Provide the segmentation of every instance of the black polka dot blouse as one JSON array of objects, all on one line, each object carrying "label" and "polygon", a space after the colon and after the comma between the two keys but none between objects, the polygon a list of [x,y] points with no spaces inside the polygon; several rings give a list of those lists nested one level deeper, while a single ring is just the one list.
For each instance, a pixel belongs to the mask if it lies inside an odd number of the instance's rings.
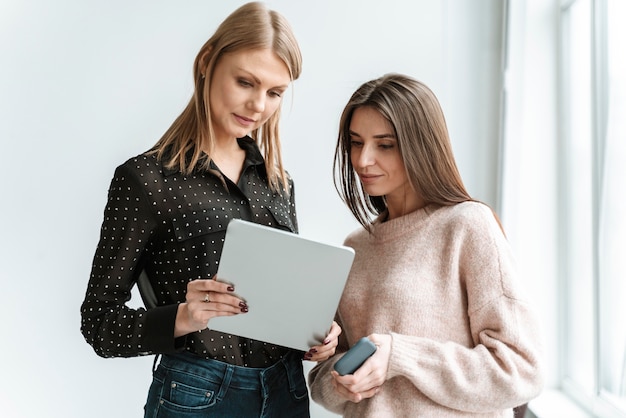
[{"label": "black polka dot blouse", "polygon": [[[174,339],[173,332],[178,303],[184,302],[187,283],[195,279],[210,279],[216,274],[227,225],[230,219],[239,218],[297,233],[297,227],[293,183],[289,180],[290,193],[277,193],[270,190],[266,177],[264,160],[255,142],[248,137],[238,140],[240,147],[247,152],[239,184],[232,183],[211,161],[211,169],[196,169],[190,176],[165,168],[154,154],[143,154],[129,160],[116,169],[109,190],[99,242],[95,253],[85,298],[81,307],[81,333],[97,354],[103,357],[128,357],[152,354],[165,354],[186,350],[202,357],[248,367],[267,367],[285,355],[288,349],[207,329]],[[147,273],[157,299],[157,307],[133,309],[126,306],[141,270]]]}]

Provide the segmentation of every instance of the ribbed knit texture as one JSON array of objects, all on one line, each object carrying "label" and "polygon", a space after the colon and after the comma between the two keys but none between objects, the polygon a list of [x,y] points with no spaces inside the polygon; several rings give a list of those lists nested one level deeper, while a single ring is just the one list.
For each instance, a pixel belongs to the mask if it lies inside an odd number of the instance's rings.
[{"label": "ribbed knit texture", "polygon": [[490,209],[481,203],[467,202],[448,207],[428,207],[383,223],[375,222],[372,235],[361,229],[349,235],[344,244],[355,249],[356,255],[338,310],[337,319],[343,330],[337,352],[343,352],[360,338],[375,333],[393,335],[387,379],[378,395],[358,403],[347,402],[337,394],[331,384],[330,370],[342,353],[318,365],[310,372],[309,380],[313,400],[346,417],[513,417],[512,408],[537,396],[543,384],[539,361],[540,334],[537,320],[520,288],[510,248]]}]

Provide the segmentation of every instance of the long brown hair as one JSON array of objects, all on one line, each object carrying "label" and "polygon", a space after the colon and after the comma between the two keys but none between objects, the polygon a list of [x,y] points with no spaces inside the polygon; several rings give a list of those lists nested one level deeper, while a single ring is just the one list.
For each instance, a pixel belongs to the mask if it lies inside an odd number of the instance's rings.
[{"label": "long brown hair", "polygon": [[[196,57],[193,68],[194,86],[194,93],[186,107],[152,149],[159,158],[166,158],[164,164],[169,168],[175,168],[185,174],[190,174],[202,156],[202,146],[208,146],[209,157],[214,147],[214,136],[210,111],[209,92],[210,82],[215,66],[223,54],[246,50],[271,48],[287,66],[292,81],[299,77],[302,69],[302,58],[300,49],[289,23],[281,14],[267,8],[261,2],[251,2],[242,6],[230,14],[219,26],[214,34],[202,47]],[[279,131],[280,107],[264,125],[250,133],[251,137],[256,140],[264,155],[270,187],[277,192],[282,188],[287,192],[287,176],[282,162]],[[208,168],[209,159],[204,162]]]},{"label": "long brown hair", "polygon": [[356,90],[342,112],[333,168],[335,175],[334,181],[336,189],[357,220],[368,230],[373,216],[377,216],[387,209],[384,196],[370,196],[365,193],[357,176],[351,161],[350,123],[355,109],[366,106],[377,110],[392,126],[397,139],[400,152],[410,184],[423,198],[427,204],[449,205],[472,200],[464,185],[455,161],[443,112],[435,95],[425,84],[403,74],[388,74],[382,77],[364,83]]}]

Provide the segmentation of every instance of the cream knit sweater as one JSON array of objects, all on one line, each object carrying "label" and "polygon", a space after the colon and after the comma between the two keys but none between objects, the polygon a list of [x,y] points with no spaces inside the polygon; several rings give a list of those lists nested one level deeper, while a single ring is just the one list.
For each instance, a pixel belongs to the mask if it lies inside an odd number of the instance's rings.
[{"label": "cream knit sweater", "polygon": [[373,333],[391,333],[392,342],[387,379],[378,394],[359,403],[352,403],[338,396],[331,384],[330,370],[342,354],[338,354],[317,365],[308,375],[312,399],[330,410],[348,417],[513,417],[512,408],[526,402],[539,394],[543,384],[539,361],[539,341],[538,322],[520,289],[510,248],[490,209],[481,203],[466,202],[449,207],[428,207],[384,223],[376,222],[371,236],[363,228],[348,235],[345,244],[355,249],[356,256],[339,305],[337,320],[343,329],[337,352],[343,352],[360,338]]}]

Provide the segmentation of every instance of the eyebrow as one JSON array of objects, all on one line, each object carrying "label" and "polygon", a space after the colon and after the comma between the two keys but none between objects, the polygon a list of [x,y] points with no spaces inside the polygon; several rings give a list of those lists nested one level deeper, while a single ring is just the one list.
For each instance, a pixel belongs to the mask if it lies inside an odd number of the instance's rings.
[{"label": "eyebrow", "polygon": [[[382,133],[384,134],[380,134],[374,135],[375,140],[376,139],[396,139],[395,135],[390,133]],[[361,137],[361,135],[356,132],[349,130],[349,135],[352,136]]]},{"label": "eyebrow", "polygon": [[[250,77],[258,84],[262,84],[261,80],[248,70],[240,67],[236,68],[245,73]],[[287,83],[286,85],[281,85],[270,87],[273,89],[281,89],[285,90],[289,87]]]}]

